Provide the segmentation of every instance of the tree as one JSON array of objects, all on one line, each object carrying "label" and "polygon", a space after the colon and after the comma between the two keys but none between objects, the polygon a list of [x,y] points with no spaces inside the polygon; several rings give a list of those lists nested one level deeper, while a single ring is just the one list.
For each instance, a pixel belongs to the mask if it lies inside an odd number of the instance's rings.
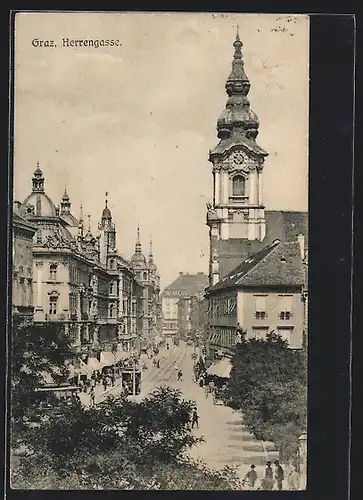
[{"label": "tree", "polygon": [[36,392],[36,388],[46,385],[45,375],[51,376],[57,384],[67,380],[67,373],[64,369],[66,361],[73,357],[69,338],[58,324],[54,323],[37,324],[26,318],[14,316],[12,321],[11,334],[11,374],[10,378],[11,384],[11,419],[13,424],[13,438],[18,437],[14,434],[21,429],[25,417],[30,415],[39,405],[43,398],[40,393]]},{"label": "tree", "polygon": [[299,352],[292,351],[281,337],[271,331],[266,340],[248,339],[237,345],[235,354],[232,360],[231,376],[227,388],[225,398],[226,403],[235,408],[243,411],[245,425],[254,435],[257,439],[273,441],[279,448],[281,457],[289,457],[296,452],[298,445],[298,438],[306,424],[307,411],[306,390],[307,382],[305,357]]},{"label": "tree", "polygon": [[95,407],[87,409],[76,402],[59,408],[58,414],[52,416],[38,428],[33,429],[29,435],[29,453],[20,459],[20,463],[12,468],[13,487],[34,488],[112,489],[235,489],[238,482],[236,475],[230,470],[219,472],[209,470],[204,464],[195,462],[186,457],[187,450],[202,440],[191,435],[190,418],[194,403],[182,399],[180,392],[170,388],[164,387],[158,389],[140,403],[131,402],[124,398],[110,398]]}]

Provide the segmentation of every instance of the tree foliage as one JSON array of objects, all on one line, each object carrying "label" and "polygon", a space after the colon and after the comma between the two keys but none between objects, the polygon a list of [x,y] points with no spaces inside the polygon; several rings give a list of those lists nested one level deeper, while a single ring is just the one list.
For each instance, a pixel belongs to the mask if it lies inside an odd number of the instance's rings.
[{"label": "tree foliage", "polygon": [[11,405],[11,416],[14,432],[21,428],[24,417],[29,416],[39,405],[43,397],[35,389],[45,385],[46,381],[44,377],[50,376],[57,383],[67,380],[67,373],[64,368],[66,360],[71,359],[73,355],[71,349],[70,340],[57,323],[37,324],[26,318],[14,316],[12,321],[11,332],[11,358],[10,369]]},{"label": "tree foliage", "polygon": [[29,488],[118,489],[235,489],[239,480],[233,470],[219,472],[208,469],[204,464],[187,459],[186,453],[189,448],[202,440],[192,435],[190,427],[191,412],[195,403],[182,399],[180,391],[165,387],[157,389],[140,403],[132,402],[124,398],[110,398],[95,407],[86,409],[80,403],[62,404],[40,427],[28,430],[28,452],[12,470],[13,487]]},{"label": "tree foliage", "polygon": [[272,331],[265,340],[245,339],[236,346],[236,351],[232,361],[231,375],[225,395],[226,403],[236,409],[242,409],[244,417],[244,423],[257,439],[273,441],[280,448],[280,455],[288,458],[296,452],[298,445],[298,438],[306,424],[307,402],[307,390],[306,361],[302,353],[289,349],[287,343]]}]

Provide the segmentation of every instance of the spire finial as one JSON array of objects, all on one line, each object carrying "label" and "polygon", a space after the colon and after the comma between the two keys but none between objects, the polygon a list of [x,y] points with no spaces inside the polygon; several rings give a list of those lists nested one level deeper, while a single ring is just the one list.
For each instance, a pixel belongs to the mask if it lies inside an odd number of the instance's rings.
[{"label": "spire finial", "polygon": [[236,34],[236,41],[240,41],[239,30],[239,26],[237,23]]},{"label": "spire finial", "polygon": [[139,222],[138,221],[137,228],[137,235],[135,247],[135,252],[139,253],[140,252],[141,252],[140,234]]},{"label": "spire finial", "polygon": [[105,202],[106,208],[108,205],[108,196],[109,194],[107,190],[105,193]]},{"label": "spire finial", "polygon": [[88,214],[88,230],[91,231],[91,216],[92,215]]},{"label": "spire finial", "polygon": [[83,222],[83,207],[81,202],[80,209],[80,215],[79,222]]},{"label": "spire finial", "polygon": [[152,238],[150,234],[149,249],[149,257],[152,257],[153,256],[152,243]]}]

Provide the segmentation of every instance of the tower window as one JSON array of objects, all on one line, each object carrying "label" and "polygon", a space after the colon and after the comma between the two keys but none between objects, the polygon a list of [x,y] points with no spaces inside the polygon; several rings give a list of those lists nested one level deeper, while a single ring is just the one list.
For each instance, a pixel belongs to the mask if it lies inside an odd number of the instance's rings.
[{"label": "tower window", "polygon": [[56,280],[57,274],[57,264],[51,264],[49,268],[50,276],[50,280]]},{"label": "tower window", "polygon": [[143,279],[146,280],[147,280],[147,274],[145,271],[143,274]]},{"label": "tower window", "polygon": [[237,175],[233,177],[232,186],[233,197],[234,196],[244,196],[245,194],[245,178],[241,175]]}]

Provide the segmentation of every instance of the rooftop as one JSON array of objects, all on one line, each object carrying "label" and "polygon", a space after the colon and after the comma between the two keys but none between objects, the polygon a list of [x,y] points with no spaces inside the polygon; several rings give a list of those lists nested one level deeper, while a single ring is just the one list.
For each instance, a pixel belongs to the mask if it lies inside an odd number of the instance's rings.
[{"label": "rooftop", "polygon": [[202,292],[208,284],[208,276],[203,273],[192,274],[184,273],[180,273],[177,279],[164,289],[163,294],[171,293],[172,294],[177,293],[184,296],[191,296],[199,292]]},{"label": "rooftop", "polygon": [[212,293],[226,288],[235,287],[272,286],[301,286],[305,283],[304,268],[301,257],[300,248],[298,242],[281,242],[277,240],[271,244],[265,247],[260,251],[251,255],[246,258],[220,281],[207,290]]}]

